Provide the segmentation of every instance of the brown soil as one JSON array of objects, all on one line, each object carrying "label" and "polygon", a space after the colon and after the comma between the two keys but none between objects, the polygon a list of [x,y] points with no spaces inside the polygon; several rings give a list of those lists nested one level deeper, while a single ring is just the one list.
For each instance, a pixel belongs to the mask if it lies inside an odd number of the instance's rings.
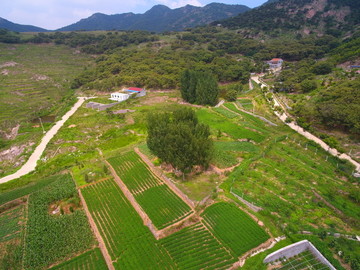
[{"label": "brown soil", "polygon": [[70,214],[76,210],[82,208],[81,201],[79,205],[78,205],[74,203],[68,203],[67,200],[60,200],[62,201],[58,201],[51,204],[50,205],[48,209],[48,213],[51,215],[55,215]]}]

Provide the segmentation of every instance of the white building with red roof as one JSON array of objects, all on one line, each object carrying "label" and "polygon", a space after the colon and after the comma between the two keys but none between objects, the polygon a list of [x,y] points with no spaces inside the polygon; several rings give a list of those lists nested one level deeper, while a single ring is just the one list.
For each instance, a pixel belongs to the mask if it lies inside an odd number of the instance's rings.
[{"label": "white building with red roof", "polygon": [[270,69],[276,69],[281,68],[283,63],[283,59],[279,58],[273,58],[272,60],[268,61],[267,62],[268,66],[269,64]]}]

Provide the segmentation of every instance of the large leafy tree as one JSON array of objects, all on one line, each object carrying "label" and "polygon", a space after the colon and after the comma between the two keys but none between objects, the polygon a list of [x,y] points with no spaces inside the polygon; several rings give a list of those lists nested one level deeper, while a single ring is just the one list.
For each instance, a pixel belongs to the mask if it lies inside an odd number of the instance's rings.
[{"label": "large leafy tree", "polygon": [[198,165],[204,168],[208,168],[211,157],[213,146],[212,140],[209,138],[210,134],[209,126],[198,123],[198,120],[194,111],[189,108],[180,108],[170,112],[162,112],[152,113],[148,115],[148,132],[147,143],[150,150],[163,161],[172,165],[177,170],[181,171],[185,176],[185,173],[190,172],[195,165]]},{"label": "large leafy tree", "polygon": [[219,91],[217,80],[215,78],[211,73],[207,72],[195,71],[190,70],[186,70],[182,73],[181,80],[181,94],[184,100],[190,103],[194,103],[204,105],[209,105],[213,106],[217,104],[218,101]]}]

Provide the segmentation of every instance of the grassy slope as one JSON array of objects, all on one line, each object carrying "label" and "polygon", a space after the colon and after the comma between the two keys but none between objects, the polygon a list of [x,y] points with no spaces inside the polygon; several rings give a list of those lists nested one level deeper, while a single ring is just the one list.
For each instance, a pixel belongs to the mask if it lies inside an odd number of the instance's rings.
[{"label": "grassy slope", "polygon": [[[2,74],[0,77],[0,122],[1,138],[6,134],[10,134],[12,128],[20,123],[19,135],[11,140],[5,140],[0,151],[7,149],[13,146],[23,146],[23,151],[20,155],[13,158],[0,161],[0,176],[14,171],[17,166],[24,162],[36,145],[42,135],[42,127],[37,123],[31,123],[30,121],[38,117],[50,114],[56,116],[62,116],[73,102],[73,91],[69,87],[71,79],[78,74],[89,61],[90,57],[80,54],[75,54],[75,50],[70,50],[64,46],[27,44],[13,45],[4,44],[0,43],[0,71]],[[51,125],[50,123],[44,123],[45,130],[49,129]]]}]

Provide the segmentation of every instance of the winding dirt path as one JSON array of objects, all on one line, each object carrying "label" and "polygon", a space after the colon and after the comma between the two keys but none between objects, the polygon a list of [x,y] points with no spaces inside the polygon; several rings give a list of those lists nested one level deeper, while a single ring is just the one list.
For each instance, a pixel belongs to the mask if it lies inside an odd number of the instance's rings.
[{"label": "winding dirt path", "polygon": [[0,184],[7,182],[25,175],[35,170],[38,161],[41,157],[46,147],[49,142],[59,130],[63,125],[77,110],[83,103],[87,98],[85,97],[79,97],[78,100],[70,110],[45,134],[40,143],[36,148],[24,165],[16,172],[10,175],[4,177],[0,179]]},{"label": "winding dirt path", "polygon": [[[308,132],[299,126],[293,121],[289,123],[285,122],[287,118],[286,110],[282,105],[277,99],[278,98],[274,95],[273,94],[273,98],[275,105],[281,107],[284,111],[285,112],[281,114],[275,111],[274,112],[278,117],[278,118],[292,129],[294,130],[308,139],[313,141],[320,145],[321,147],[332,155],[338,157],[338,158],[346,160],[353,164],[356,168],[356,172],[360,173],[360,163],[359,163],[354,160],[348,155],[347,154],[338,152],[337,149],[332,148],[319,138]],[[268,85],[261,81],[259,77],[257,76],[251,78],[262,87],[260,88],[267,87],[268,87]]]}]

